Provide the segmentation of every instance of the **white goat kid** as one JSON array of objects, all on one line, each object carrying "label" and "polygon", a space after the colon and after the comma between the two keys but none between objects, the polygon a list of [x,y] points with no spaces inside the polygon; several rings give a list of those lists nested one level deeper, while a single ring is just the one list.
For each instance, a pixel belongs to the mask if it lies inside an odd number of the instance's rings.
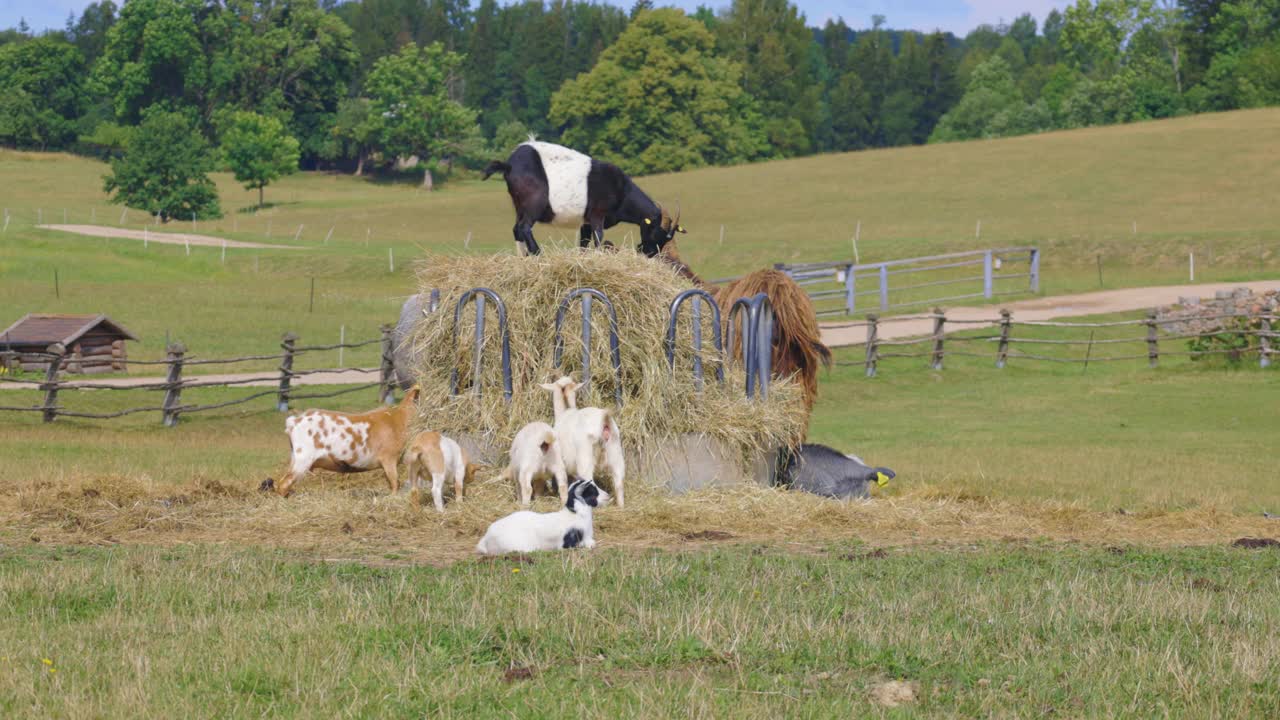
[{"label": "white goat kid", "polygon": [[419,501],[419,492],[425,488],[423,469],[432,477],[432,495],[435,507],[440,512],[444,511],[443,488],[446,477],[453,477],[455,488],[455,503],[463,498],[464,484],[474,472],[474,466],[470,464],[466,455],[456,441],[437,432],[426,431],[419,434],[410,442],[404,453],[407,481],[407,486],[413,495],[415,506]]},{"label": "white goat kid", "polygon": [[492,523],[475,548],[478,553],[488,555],[518,552],[565,549],[581,546],[588,549],[594,547],[592,510],[607,503],[610,496],[589,480],[575,479],[568,489],[568,499],[562,509],[549,513],[538,513],[526,510],[515,512]]},{"label": "white goat kid", "polygon": [[551,393],[555,410],[555,430],[560,446],[560,451],[567,473],[586,479],[593,479],[596,466],[602,464],[608,469],[619,509],[625,505],[624,481],[625,477],[625,462],[618,427],[611,410],[594,407],[576,408],[576,392],[582,386],[567,375],[552,383],[540,385]]},{"label": "white goat kid", "polygon": [[535,480],[544,480],[549,477],[554,478],[561,501],[565,503],[568,499],[567,474],[555,432],[551,425],[543,422],[532,422],[523,427],[514,438],[509,454],[509,465],[501,477],[508,481],[517,480],[520,493],[520,502],[523,507],[528,507],[532,500],[533,484]]}]

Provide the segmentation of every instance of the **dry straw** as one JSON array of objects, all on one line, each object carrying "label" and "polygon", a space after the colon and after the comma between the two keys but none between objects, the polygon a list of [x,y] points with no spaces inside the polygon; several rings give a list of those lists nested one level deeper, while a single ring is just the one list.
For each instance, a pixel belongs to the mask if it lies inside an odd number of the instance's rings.
[{"label": "dry straw", "polygon": [[[198,477],[180,484],[146,477],[109,476],[45,479],[0,487],[0,542],[115,544],[221,543],[232,546],[285,548],[330,557],[379,562],[391,550],[418,562],[445,563],[474,556],[473,547],[489,523],[517,507],[511,485],[488,479],[467,487],[465,499],[458,503],[446,488],[447,508],[444,514],[412,505],[405,495],[389,495],[377,474],[343,476],[321,472],[303,481],[289,500],[251,490],[251,484]],[[808,494],[754,486],[696,491],[676,498],[660,492],[640,495],[624,509],[608,506],[596,514],[596,536],[603,549],[676,548],[707,541],[781,543],[794,550],[820,549],[832,542],[843,548],[853,539],[877,545],[937,544],[943,547],[964,547],[987,542],[1078,542],[1113,545],[1164,546],[1227,544],[1242,536],[1272,536],[1274,522],[1259,515],[1243,516],[1212,505],[1124,514],[1088,509],[1074,503],[1009,501],[947,492],[927,485],[891,491],[870,502],[829,500]],[[554,497],[538,498],[535,509],[548,512],[558,504]]]},{"label": "dry straw", "polygon": [[[540,385],[566,373],[582,380],[581,307],[576,301],[569,309],[562,328],[564,349],[562,369],[553,366],[555,316],[562,300],[575,288],[592,287],[606,294],[616,308],[620,343],[622,406],[617,415],[625,444],[633,451],[647,454],[675,435],[704,434],[722,443],[743,459],[744,468],[763,454],[799,442],[808,415],[799,388],[787,380],[773,383],[767,402],[744,397],[744,372],[736,365],[726,368],[724,385],[715,381],[715,371],[722,361],[713,350],[709,307],[704,309],[704,389],[698,390],[691,370],[693,357],[690,313],[683,312],[678,330],[675,370],[669,369],[665,354],[665,335],[670,303],[679,292],[694,287],[670,267],[628,251],[613,253],[550,250],[536,257],[428,256],[417,267],[420,291],[441,290],[441,310],[421,320],[410,339],[417,357],[415,369],[421,389],[419,426],[454,435],[481,435],[490,445],[504,449],[519,428],[531,421],[552,421],[551,397]],[[495,312],[486,320],[480,397],[473,394],[472,356],[475,312],[469,305],[462,313],[456,344],[453,338],[454,307],[465,291],[477,287],[493,289],[504,301],[508,310],[513,388],[511,404],[504,402],[500,358],[501,341]],[[598,301],[592,316],[591,393],[579,397],[579,406],[614,407],[616,383],[610,361],[608,316]],[[450,396],[450,371],[457,368],[459,395]]]}]

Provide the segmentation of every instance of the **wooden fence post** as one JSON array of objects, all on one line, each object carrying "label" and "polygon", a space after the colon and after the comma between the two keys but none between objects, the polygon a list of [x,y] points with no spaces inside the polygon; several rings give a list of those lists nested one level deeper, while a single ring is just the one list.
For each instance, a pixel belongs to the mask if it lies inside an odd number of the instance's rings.
[{"label": "wooden fence post", "polygon": [[46,391],[44,402],[43,421],[47,423],[54,421],[57,413],[56,407],[58,388],[57,375],[61,367],[66,349],[61,343],[55,343],[47,347],[46,352],[54,356],[50,361],[46,373],[45,383],[42,388]]},{"label": "wooden fence post", "polygon": [[1268,302],[1262,309],[1258,334],[1259,339],[1260,359],[1260,367],[1265,368],[1269,367],[1271,363],[1270,356],[1272,352],[1270,338],[1272,331],[1272,325],[1269,317],[1274,314],[1277,308],[1275,302]]},{"label": "wooden fence post", "polygon": [[1040,251],[1037,247],[1030,250],[1030,265],[1029,276],[1030,292],[1038,295],[1040,287]]},{"label": "wooden fence post", "polygon": [[174,427],[178,421],[181,391],[181,377],[185,352],[185,347],[181,342],[170,344],[166,349],[169,368],[166,382],[167,386],[163,403],[162,418],[162,424],[167,427]]},{"label": "wooden fence post", "polygon": [[289,399],[295,343],[299,339],[297,335],[291,332],[287,332],[282,337],[282,342],[281,346],[284,351],[284,355],[280,369],[281,373],[279,384],[277,410],[286,413],[289,409]]},{"label": "wooden fence post", "polygon": [[1008,347],[1011,330],[1011,311],[1007,309],[1000,310],[1001,318],[1001,330],[996,361],[996,368],[1003,369],[1006,364],[1008,353]]},{"label": "wooden fence post", "polygon": [[937,307],[933,309],[934,316],[933,333],[933,346],[931,360],[931,367],[935,370],[942,370],[944,361],[944,338],[945,316],[944,309]]},{"label": "wooden fence post", "polygon": [[392,325],[385,324],[381,327],[382,335],[382,353],[380,369],[380,402],[389,405],[394,404],[394,392],[396,381],[394,363],[394,347],[392,333]]},{"label": "wooden fence post", "polygon": [[875,377],[878,352],[877,343],[877,330],[878,316],[874,314],[867,314],[867,333],[865,371],[867,377]]},{"label": "wooden fence post", "polygon": [[1158,327],[1156,321],[1157,313],[1154,309],[1148,311],[1146,323],[1147,329],[1147,339],[1149,367],[1155,369],[1158,365]]}]

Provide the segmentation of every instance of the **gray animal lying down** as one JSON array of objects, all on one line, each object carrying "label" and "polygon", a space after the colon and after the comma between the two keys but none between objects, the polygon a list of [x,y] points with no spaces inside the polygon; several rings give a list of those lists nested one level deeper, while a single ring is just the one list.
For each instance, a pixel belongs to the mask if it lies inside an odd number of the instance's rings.
[{"label": "gray animal lying down", "polygon": [[798,451],[783,458],[785,463],[778,482],[794,489],[834,498],[870,498],[870,485],[874,483],[882,487],[896,475],[891,469],[883,467],[869,467],[858,457],[841,453],[827,446],[816,444],[802,444]]}]

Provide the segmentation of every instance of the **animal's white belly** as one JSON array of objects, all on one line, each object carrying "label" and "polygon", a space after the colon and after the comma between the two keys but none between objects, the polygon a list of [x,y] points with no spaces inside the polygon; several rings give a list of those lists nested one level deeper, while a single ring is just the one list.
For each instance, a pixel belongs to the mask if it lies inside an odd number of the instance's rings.
[{"label": "animal's white belly", "polygon": [[537,151],[547,176],[549,201],[554,217],[551,224],[562,227],[579,227],[583,224],[588,200],[588,180],[591,164],[590,157],[566,147],[554,144],[534,141],[527,143]]}]

